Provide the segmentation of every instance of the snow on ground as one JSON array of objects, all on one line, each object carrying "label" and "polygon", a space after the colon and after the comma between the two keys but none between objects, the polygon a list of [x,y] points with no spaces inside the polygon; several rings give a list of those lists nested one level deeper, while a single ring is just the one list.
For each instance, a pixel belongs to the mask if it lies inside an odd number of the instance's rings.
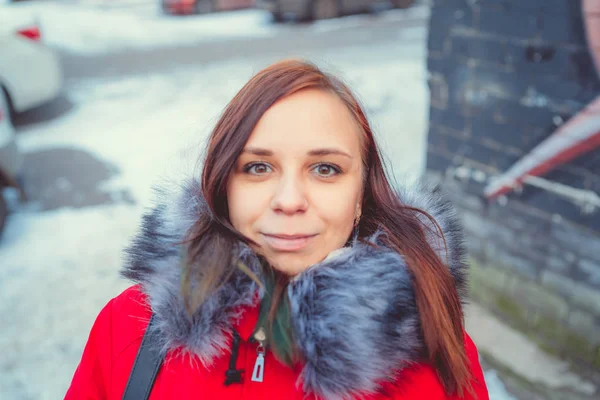
[{"label": "snow on ground", "polygon": [[76,212],[66,209],[44,214],[18,214],[11,216],[0,250],[2,268],[0,316],[2,320],[0,374],[0,398],[13,400],[62,398],[80,357],[85,337],[100,306],[126,285],[115,277],[116,268],[120,263],[120,249],[134,229],[136,218],[135,210],[127,206],[120,205],[87,209]]},{"label": "snow on ground", "polygon": [[[273,36],[293,27],[273,24],[269,12],[257,9],[251,9],[190,16],[171,16],[161,13],[158,0],[114,1],[55,1],[18,2],[0,7],[0,25],[14,25],[14,21],[38,21],[42,30],[44,41],[54,47],[70,52],[90,55],[111,52],[191,44],[207,41],[235,39],[249,39]],[[348,17],[316,22],[306,29],[319,32],[351,27],[363,23],[368,16],[358,15]],[[398,20],[420,18],[426,18],[429,14],[429,7],[419,5],[405,10],[394,10],[377,17],[383,20]]]}]

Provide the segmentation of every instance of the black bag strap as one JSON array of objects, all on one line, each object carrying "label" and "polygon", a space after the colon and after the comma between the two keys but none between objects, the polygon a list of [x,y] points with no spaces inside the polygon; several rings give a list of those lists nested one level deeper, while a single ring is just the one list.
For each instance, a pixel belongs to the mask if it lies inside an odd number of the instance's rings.
[{"label": "black bag strap", "polygon": [[163,359],[158,343],[155,330],[150,329],[155,321],[154,313],[147,327],[135,361],[122,399],[125,400],[147,400],[150,394]]}]

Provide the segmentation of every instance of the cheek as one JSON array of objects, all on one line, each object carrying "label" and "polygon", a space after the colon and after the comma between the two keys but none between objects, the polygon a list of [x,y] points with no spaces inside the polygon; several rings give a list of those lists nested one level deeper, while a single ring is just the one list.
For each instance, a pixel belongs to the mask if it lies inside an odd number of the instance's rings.
[{"label": "cheek", "polygon": [[236,230],[241,231],[241,226],[243,223],[243,214],[242,209],[240,205],[239,199],[232,195],[228,193],[228,204],[229,218],[231,223]]},{"label": "cheek", "polygon": [[228,201],[228,208],[230,221],[235,229],[242,233],[247,234],[251,233],[251,228],[254,222],[261,216],[265,206],[264,205],[266,200],[264,191],[260,191],[252,190],[252,187],[245,187],[247,186],[233,181],[228,187],[228,191],[227,195]]},{"label": "cheek", "polygon": [[315,199],[314,204],[319,211],[320,216],[327,224],[330,231],[338,233],[342,235],[350,232],[353,227],[356,214],[356,205],[358,201],[358,197],[354,191],[346,194],[338,192],[336,193],[331,193],[327,196],[319,196]]}]

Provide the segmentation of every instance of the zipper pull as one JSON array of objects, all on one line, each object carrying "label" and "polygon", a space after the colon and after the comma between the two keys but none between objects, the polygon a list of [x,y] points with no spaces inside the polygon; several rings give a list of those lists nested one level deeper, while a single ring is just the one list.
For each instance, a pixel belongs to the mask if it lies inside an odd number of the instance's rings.
[{"label": "zipper pull", "polygon": [[254,367],[252,378],[251,380],[254,382],[263,382],[264,368],[264,350],[261,352],[259,351]]},{"label": "zipper pull", "polygon": [[265,358],[264,360],[265,352],[265,347],[266,335],[262,327],[254,334],[254,338],[260,343],[257,347],[257,358],[255,363],[253,372],[251,380],[254,382],[263,382],[264,370]]}]

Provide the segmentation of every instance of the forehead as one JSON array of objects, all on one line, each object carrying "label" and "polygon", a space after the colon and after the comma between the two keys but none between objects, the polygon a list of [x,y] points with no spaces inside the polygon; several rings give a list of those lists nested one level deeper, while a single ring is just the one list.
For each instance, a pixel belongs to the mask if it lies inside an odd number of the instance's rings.
[{"label": "forehead", "polygon": [[316,147],[325,147],[336,146],[348,152],[354,153],[360,150],[360,130],[354,118],[342,100],[335,94],[328,91],[313,89],[307,89],[281,99],[266,111],[255,127],[246,145],[254,147],[268,147],[272,149],[287,149],[301,151]]}]

